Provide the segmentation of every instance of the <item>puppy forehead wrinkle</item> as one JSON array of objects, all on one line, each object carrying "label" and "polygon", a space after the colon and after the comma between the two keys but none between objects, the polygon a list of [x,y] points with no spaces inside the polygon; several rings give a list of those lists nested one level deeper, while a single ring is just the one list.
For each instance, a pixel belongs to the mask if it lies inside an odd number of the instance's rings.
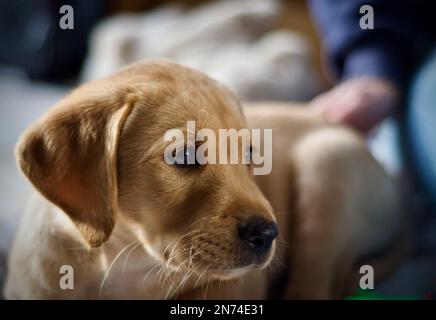
[{"label": "puppy forehead wrinkle", "polygon": [[[187,120],[200,120],[198,113],[199,110],[204,110],[221,118],[209,122],[218,122],[223,128],[230,127],[243,126],[245,122],[241,106],[237,98],[227,87],[203,74],[193,69],[179,65],[169,61],[160,59],[142,61],[124,69],[120,73],[127,74],[135,79],[134,81],[144,93],[144,100],[148,101],[152,104],[163,106],[166,105],[167,112],[175,112],[184,114]],[[206,114],[203,118],[211,118]],[[180,114],[179,119],[184,117]]]},{"label": "puppy forehead wrinkle", "polygon": [[[230,119],[233,123],[236,119],[242,123],[245,123],[241,107],[238,100],[233,94],[232,94],[230,90],[216,82],[212,80],[213,81],[212,85],[203,86],[200,88],[201,94],[201,101],[199,102],[211,107],[213,114],[218,114],[218,115],[223,123],[228,123]],[[200,108],[202,105],[200,103]]]}]

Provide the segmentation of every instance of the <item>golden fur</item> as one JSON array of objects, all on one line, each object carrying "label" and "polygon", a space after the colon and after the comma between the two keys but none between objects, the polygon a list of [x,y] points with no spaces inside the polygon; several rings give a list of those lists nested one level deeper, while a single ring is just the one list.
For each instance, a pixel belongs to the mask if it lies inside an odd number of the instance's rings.
[{"label": "golden fur", "polygon": [[[195,120],[198,128],[244,128],[246,123],[240,104],[230,91],[215,81],[195,71],[170,62],[158,60],[136,63],[107,78],[86,84],[73,91],[23,134],[17,146],[17,156],[20,168],[39,192],[35,192],[21,222],[11,253],[5,295],[9,299],[43,298],[141,298],[150,299],[173,298],[265,298],[279,296],[286,298],[332,298],[342,296],[358,283],[350,283],[358,258],[388,245],[395,237],[401,221],[396,192],[392,183],[368,152],[359,136],[347,129],[329,124],[311,111],[301,107],[276,104],[254,105],[243,108],[248,125],[252,128],[273,128],[273,169],[270,175],[253,177],[245,165],[207,165],[196,171],[180,170],[163,162],[163,134],[167,129],[184,127],[187,120]],[[280,235],[262,264],[254,266],[245,264],[237,239],[236,224],[254,213],[278,224]],[[74,267],[74,290],[63,290],[59,288],[60,266],[68,264]],[[289,281],[281,292],[275,284],[284,273]]]}]

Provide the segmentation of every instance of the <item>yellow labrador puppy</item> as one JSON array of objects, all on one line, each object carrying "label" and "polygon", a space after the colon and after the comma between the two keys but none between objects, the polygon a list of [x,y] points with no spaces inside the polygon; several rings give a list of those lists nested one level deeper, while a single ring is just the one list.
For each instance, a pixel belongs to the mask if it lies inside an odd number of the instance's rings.
[{"label": "yellow labrador puppy", "polygon": [[[170,62],[158,60],[137,63],[109,77],[83,85],[61,101],[22,135],[16,150],[19,166],[36,190],[24,214],[11,251],[5,295],[10,299],[130,298],[145,299],[181,298],[339,298],[358,284],[354,276],[358,259],[389,246],[396,241],[401,219],[394,186],[368,152],[359,136],[344,128],[330,125],[305,108],[269,104],[247,107],[244,116],[238,101],[225,87],[198,72]],[[165,132],[175,128],[185,130],[187,121],[195,121],[196,129],[208,128],[212,130],[245,128],[272,129],[272,171],[266,175],[253,176],[253,164],[167,163],[164,154],[170,142],[164,139]],[[249,147],[248,153],[262,152]]]}]

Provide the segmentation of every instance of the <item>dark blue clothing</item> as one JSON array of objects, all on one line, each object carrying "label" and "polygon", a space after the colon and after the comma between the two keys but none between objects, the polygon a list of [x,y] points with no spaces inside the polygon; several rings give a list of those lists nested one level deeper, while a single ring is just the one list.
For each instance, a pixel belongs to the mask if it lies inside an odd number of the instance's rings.
[{"label": "dark blue clothing", "polygon": [[427,197],[433,207],[436,208],[436,143],[435,145],[436,129],[435,123],[436,117],[436,47],[433,52],[426,61],[419,69],[415,76],[412,80],[408,97],[408,107],[404,114],[403,127],[403,135],[410,169],[418,182],[420,189],[427,193]]},{"label": "dark blue clothing", "polygon": [[[365,75],[382,77],[393,81],[402,86],[406,86],[412,74],[420,62],[431,49],[436,37],[436,1],[430,0],[310,0],[310,8],[318,26],[330,65],[335,77],[341,79],[345,79]],[[363,15],[358,10],[364,5],[372,5],[374,13],[374,29],[361,30],[359,22]]]},{"label": "dark blue clothing", "polygon": [[[436,134],[436,102],[435,98],[436,86],[436,0],[310,0],[310,7],[320,32],[330,66],[338,80],[362,76],[376,76],[390,80],[400,85],[403,90],[406,106],[400,113],[400,124],[405,160],[417,183],[436,208],[436,148],[433,141]],[[374,29],[361,29],[359,22],[363,15],[359,9],[365,5],[372,5],[374,16]]]}]

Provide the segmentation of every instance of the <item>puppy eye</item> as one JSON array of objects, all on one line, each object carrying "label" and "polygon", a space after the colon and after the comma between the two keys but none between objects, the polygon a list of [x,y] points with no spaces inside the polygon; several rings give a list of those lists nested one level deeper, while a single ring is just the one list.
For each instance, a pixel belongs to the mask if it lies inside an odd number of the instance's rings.
[{"label": "puppy eye", "polygon": [[[189,148],[185,148],[185,150],[183,154],[183,162],[178,159],[174,165],[178,168],[192,168],[192,169],[200,167],[200,163],[197,161],[195,153],[195,149],[191,148],[187,147]],[[172,156],[176,157],[176,151],[174,151]],[[192,162],[192,158],[195,162],[193,163],[189,163],[190,159]]]}]

